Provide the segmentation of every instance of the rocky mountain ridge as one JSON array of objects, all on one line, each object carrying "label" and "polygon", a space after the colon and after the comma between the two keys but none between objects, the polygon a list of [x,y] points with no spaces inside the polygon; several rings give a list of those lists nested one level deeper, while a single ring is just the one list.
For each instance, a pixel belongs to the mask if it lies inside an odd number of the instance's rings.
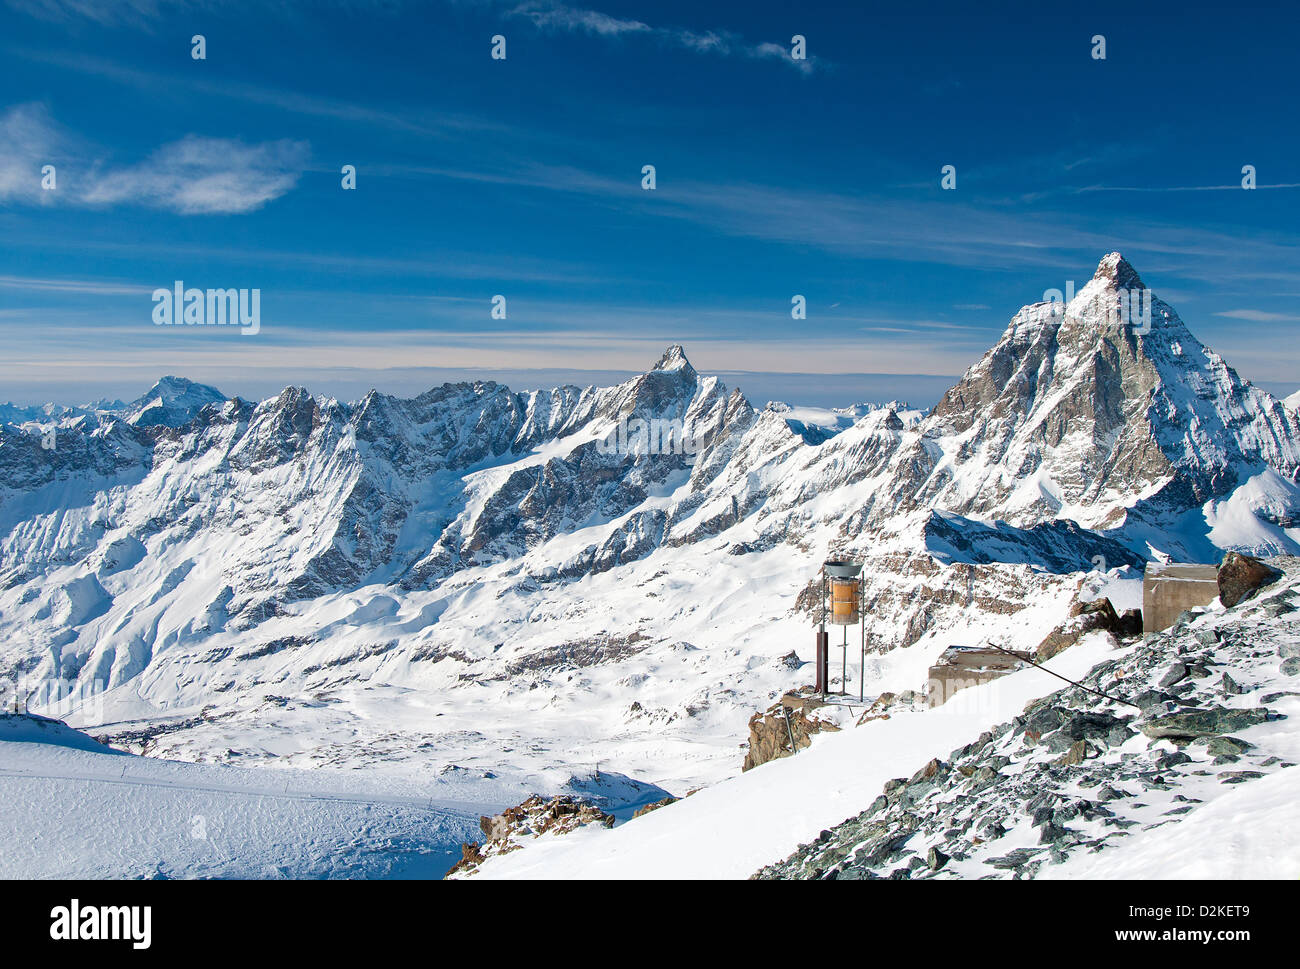
[{"label": "rocky mountain ridge", "polygon": [[[160,750],[182,757],[311,757],[338,764],[413,748],[363,714],[369,693],[380,692],[428,731],[423,697],[436,696],[453,722],[430,735],[445,759],[459,744],[480,745],[484,762],[503,741],[481,725],[485,709],[520,711],[523,735],[558,710],[600,709],[589,758],[624,741],[729,737],[791,681],[781,657],[806,646],[812,578],[824,557],[851,554],[867,561],[868,632],[874,653],[991,633],[1011,615],[1053,629],[1083,587],[1129,583],[1151,555],[1216,562],[1226,547],[1265,554],[1300,552],[1300,424],[1294,412],[1241,379],[1156,298],[1148,333],[1112,320],[1117,293],[1144,284],[1116,253],[1068,305],[1027,305],[995,345],[928,414],[891,404],[816,426],[777,405],[757,411],[741,393],[697,372],[675,346],[647,373],[615,387],[518,392],[490,382],[447,384],[408,401],[373,392],[354,404],[318,398],[300,387],[255,404],[175,380],[118,411],[58,415],[54,451],[26,426],[0,425],[0,674],[88,687],[108,705],[87,715],[99,723],[144,721]],[[294,698],[306,742],[279,740],[284,697]],[[547,755],[575,756],[573,743],[557,736]],[[733,760],[716,739],[716,764]]]}]

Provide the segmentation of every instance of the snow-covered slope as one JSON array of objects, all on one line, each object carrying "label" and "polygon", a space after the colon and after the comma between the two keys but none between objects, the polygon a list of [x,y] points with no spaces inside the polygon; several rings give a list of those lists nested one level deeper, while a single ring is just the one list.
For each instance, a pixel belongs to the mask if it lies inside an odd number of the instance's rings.
[{"label": "snow-covered slope", "polygon": [[[681,792],[735,773],[747,717],[784,689],[807,681],[814,575],[828,554],[858,554],[867,561],[868,634],[876,654],[911,646],[925,662],[950,644],[1004,633],[1044,636],[1064,615],[1082,586],[1129,587],[1150,554],[1214,561],[1225,547],[1267,553],[1300,552],[1300,419],[1197,342],[1170,307],[1156,299],[1150,333],[1109,322],[1106,309],[1120,291],[1143,284],[1115,253],[1061,314],[1041,302],[1021,310],[999,341],[928,415],[894,404],[829,414],[774,405],[756,411],[741,393],[697,372],[675,346],[646,374],[614,387],[516,393],[492,382],[449,384],[407,401],[372,392],[355,404],[316,398],[300,387],[255,404],[173,378],[131,405],[58,417],[57,448],[48,451],[30,428],[0,424],[0,675],[88,699],[63,704],[39,695],[31,705],[137,750],[188,760],[284,766],[358,766],[420,776],[446,768],[586,775],[601,766]],[[871,678],[889,665],[873,657]]]},{"label": "snow-covered slope", "polygon": [[[1,714],[0,735],[0,878],[155,878],[164,877],[277,878],[440,877],[460,855],[459,844],[479,836],[479,818],[525,797],[539,779],[453,770],[419,780],[352,771],[259,770],[183,763],[133,756],[105,746],[59,722],[31,716]],[[568,790],[603,805],[658,799],[664,792],[609,775]]]},{"label": "snow-covered slope", "polygon": [[1300,561],[1290,559],[1286,580],[1230,610],[1210,610],[1148,641],[1121,646],[1105,633],[1093,634],[1047,663],[1048,668],[1141,708],[1096,697],[1032,668],[957,694],[940,708],[873,719],[839,733],[821,734],[797,756],[773,761],[610,831],[591,826],[561,838],[543,838],[483,863],[475,878],[612,878],[879,877],[1296,878],[1300,859],[1292,833],[1298,810],[1291,801],[1300,772]]}]

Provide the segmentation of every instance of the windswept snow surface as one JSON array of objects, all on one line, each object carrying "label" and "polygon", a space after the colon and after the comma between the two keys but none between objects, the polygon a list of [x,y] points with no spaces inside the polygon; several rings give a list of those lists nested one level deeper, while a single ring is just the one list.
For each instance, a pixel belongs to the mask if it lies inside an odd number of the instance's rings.
[{"label": "windswept snow surface", "polygon": [[1300,769],[1293,767],[1230,789],[1217,800],[1176,823],[1136,835],[1130,844],[1096,854],[1075,856],[1059,866],[1044,869],[1040,877],[1047,879],[1098,880],[1167,878],[1172,879],[1235,879],[1282,878],[1294,880],[1300,872],[1300,840],[1295,835],[1300,822]]},{"label": "windswept snow surface", "polygon": [[459,843],[479,837],[478,818],[523,798],[530,788],[529,779],[449,775],[415,784],[356,771],[275,771],[180,763],[134,756],[110,749],[59,722],[4,714],[0,723],[0,878],[155,878],[159,877],[296,878],[440,877],[460,855]]}]

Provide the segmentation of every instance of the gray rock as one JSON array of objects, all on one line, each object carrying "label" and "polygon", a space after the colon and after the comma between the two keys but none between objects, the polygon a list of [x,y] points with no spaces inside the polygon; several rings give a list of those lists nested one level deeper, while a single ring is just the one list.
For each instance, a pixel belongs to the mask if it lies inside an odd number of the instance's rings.
[{"label": "gray rock", "polygon": [[1192,738],[1230,733],[1268,720],[1269,711],[1260,707],[1237,710],[1231,710],[1217,707],[1207,710],[1198,710],[1176,713],[1154,718],[1140,725],[1142,732],[1151,739],[1182,737]]},{"label": "gray rock", "polygon": [[1128,739],[1135,735],[1135,731],[1131,730],[1127,726],[1121,725],[1115,727],[1106,734],[1105,741],[1108,746],[1115,747],[1121,746],[1128,741]]},{"label": "gray rock", "polygon": [[970,787],[974,790],[979,790],[989,786],[995,782],[1000,775],[988,765],[977,768],[970,778]]},{"label": "gray rock", "polygon": [[1188,675],[1188,667],[1182,663],[1175,663],[1167,669],[1158,682],[1158,686],[1163,689],[1167,689],[1185,679]]},{"label": "gray rock", "polygon": [[1067,713],[1059,708],[1050,706],[1037,711],[1026,719],[1024,728],[1027,732],[1031,731],[1040,735],[1046,734],[1058,728],[1066,719]]},{"label": "gray rock", "polygon": [[926,863],[931,871],[936,871],[940,869],[950,860],[951,856],[945,853],[936,847],[932,846],[927,853]]},{"label": "gray rock", "polygon": [[1227,784],[1234,784],[1244,782],[1248,780],[1265,776],[1263,772],[1247,770],[1222,772],[1219,776],[1220,783]]},{"label": "gray rock", "polygon": [[1175,766],[1193,761],[1191,757],[1183,751],[1179,750],[1174,752],[1164,751],[1160,751],[1159,763],[1162,768]]},{"label": "gray rock", "polygon": [[1070,831],[1062,827],[1053,822],[1043,826],[1040,832],[1039,844],[1051,844],[1062,840],[1070,835]]},{"label": "gray rock", "polygon": [[1293,676],[1300,676],[1300,657],[1291,657],[1283,661],[1281,665],[1281,671],[1284,675]]},{"label": "gray rock", "polygon": [[1059,731],[1072,741],[1083,739],[1095,739],[1105,737],[1110,731],[1124,724],[1119,718],[1105,713],[1076,713],[1068,718],[1062,725]]},{"label": "gray rock", "polygon": [[1244,692],[1243,688],[1230,676],[1225,672],[1222,676],[1219,685],[1220,692],[1225,695],[1239,695]]},{"label": "gray rock", "polygon": [[1013,850],[1006,855],[988,860],[987,864],[992,867],[1002,869],[1018,869],[1027,864],[1042,849],[1022,848]]},{"label": "gray rock", "polygon": [[1229,756],[1235,758],[1240,756],[1253,748],[1253,744],[1235,737],[1227,736],[1218,736],[1209,740],[1206,746],[1207,752],[1214,756]]}]

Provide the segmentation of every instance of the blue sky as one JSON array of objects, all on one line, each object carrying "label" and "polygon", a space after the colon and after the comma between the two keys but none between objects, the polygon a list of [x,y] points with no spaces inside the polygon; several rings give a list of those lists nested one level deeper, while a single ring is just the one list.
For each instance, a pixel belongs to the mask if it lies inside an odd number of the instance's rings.
[{"label": "blue sky", "polygon": [[[928,404],[994,341],[1016,309],[1073,279],[1081,286],[1104,253],[1119,248],[1200,337],[1257,383],[1287,393],[1300,384],[1299,135],[1293,122],[1299,15],[1282,7],[1099,3],[1053,12],[1040,3],[811,5],[653,2],[325,2],[0,0],[0,342],[0,398],[24,403],[136,395],[162,374],[176,373],[254,398],[293,383],[349,399],[372,387],[406,395],[466,374],[497,376],[518,387],[606,380],[649,367],[667,343],[682,342],[699,370],[722,373],[758,403],[776,397],[823,404],[901,397]],[[190,286],[261,289],[261,332],[153,325],[151,292],[178,279]],[[808,319],[790,319],[792,295],[807,297]],[[1256,166],[1259,189],[1240,188],[1244,164]],[[942,166],[956,166],[957,190],[940,189]],[[789,57],[793,35],[806,37],[807,61]],[[356,166],[357,190],[342,190],[340,168]],[[56,166],[57,189],[41,189],[43,165]],[[506,60],[490,58],[494,34],[506,36]],[[495,294],[507,297],[507,319],[489,316]],[[191,58],[192,35],[206,37],[207,59]],[[645,164],[656,166],[657,189],[641,189]],[[1106,60],[1091,57],[1093,35],[1106,36]]]}]

